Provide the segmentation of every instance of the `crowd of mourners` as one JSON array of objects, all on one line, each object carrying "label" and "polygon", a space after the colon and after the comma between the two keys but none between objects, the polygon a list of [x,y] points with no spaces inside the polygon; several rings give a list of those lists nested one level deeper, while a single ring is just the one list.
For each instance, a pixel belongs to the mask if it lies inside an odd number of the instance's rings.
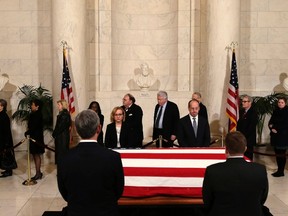
[{"label": "crowd of mourners", "polygon": [[[75,167],[86,163],[107,164],[106,170],[96,168],[90,173],[91,166],[86,168],[80,167],[74,169],[79,170],[86,170],[88,176],[98,178],[96,173],[110,172],[110,179],[99,180],[99,185],[104,184],[107,190],[95,188],[94,192],[108,195],[107,202],[97,200],[105,206],[111,204],[109,210],[99,206],[99,211],[110,212],[109,215],[117,215],[117,201],[122,195],[124,184],[124,177],[122,164],[119,155],[108,149],[123,148],[130,148],[139,149],[143,147],[143,110],[136,102],[135,97],[129,93],[124,95],[122,105],[113,108],[109,117],[110,122],[103,134],[104,117],[101,111],[100,104],[96,101],[92,101],[87,109],[78,114],[75,121],[75,125],[77,132],[82,139],[76,147],[70,149],[72,121],[68,109],[68,103],[64,100],[57,100],[58,113],[56,123],[52,135],[55,142],[55,162],[59,170],[57,175],[59,189],[63,197],[68,203],[65,212],[69,215],[88,215],[96,210],[90,201],[86,199],[86,203],[80,202],[86,210],[80,209],[88,214],[77,214],[77,207],[79,200],[75,195],[70,195],[76,186],[73,181],[67,182],[66,180],[72,174],[71,165],[74,159],[79,160]],[[256,144],[256,126],[258,122],[258,116],[252,105],[253,99],[248,95],[242,95],[241,100],[242,105],[237,126],[237,132],[226,134],[226,145],[227,161],[207,167],[203,184],[203,200],[207,210],[207,215],[265,215],[264,203],[268,193],[268,183],[266,170],[264,166],[252,163],[247,163],[247,159],[253,162],[253,149]],[[167,92],[160,90],[157,94],[157,103],[154,109],[152,138],[157,147],[209,147],[211,143],[210,132],[207,110],[201,99],[201,94],[197,92],[193,93],[192,97],[188,104],[188,114],[181,118],[177,104],[169,100]],[[286,161],[286,153],[288,146],[288,110],[286,98],[280,97],[268,124],[270,130],[271,144],[274,148],[278,170],[271,175],[274,177],[283,177]],[[41,156],[45,151],[43,132],[43,119],[41,111],[41,100],[35,99],[30,102],[30,111],[25,137],[29,138],[29,150],[33,157],[36,172],[31,180],[40,180],[43,176],[41,169]],[[1,178],[11,176],[17,166],[8,166],[6,161],[8,153],[15,159],[10,121],[7,111],[7,101],[0,98],[0,150],[1,154],[0,161],[2,172]],[[255,191],[244,204],[242,197],[237,195],[244,193],[245,189]],[[77,191],[82,197],[88,195],[96,203],[90,189]],[[236,194],[233,181],[238,178],[238,187]],[[86,151],[100,151],[102,156]],[[91,142],[97,143],[97,149],[91,146]],[[79,175],[89,182],[85,177],[86,173]],[[231,210],[235,214],[224,214]],[[244,209],[237,205],[242,202]],[[93,156],[101,158],[94,161]],[[243,179],[245,187],[240,186]],[[251,214],[246,214],[248,208]],[[88,158],[82,159],[83,154]],[[223,182],[228,182],[224,187]],[[251,182],[257,182],[256,186]],[[227,187],[231,182],[231,188]]]}]

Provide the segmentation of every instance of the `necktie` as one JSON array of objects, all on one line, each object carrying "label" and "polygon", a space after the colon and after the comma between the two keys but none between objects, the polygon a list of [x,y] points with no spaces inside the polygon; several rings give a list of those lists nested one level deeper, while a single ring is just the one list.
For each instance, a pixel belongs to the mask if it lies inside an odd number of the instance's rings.
[{"label": "necktie", "polygon": [[193,121],[192,124],[195,135],[196,138],[197,136],[197,126],[196,119],[197,118],[193,117]]},{"label": "necktie", "polygon": [[162,106],[160,106],[160,109],[157,116],[155,123],[156,128],[160,128],[159,122],[162,114]]}]

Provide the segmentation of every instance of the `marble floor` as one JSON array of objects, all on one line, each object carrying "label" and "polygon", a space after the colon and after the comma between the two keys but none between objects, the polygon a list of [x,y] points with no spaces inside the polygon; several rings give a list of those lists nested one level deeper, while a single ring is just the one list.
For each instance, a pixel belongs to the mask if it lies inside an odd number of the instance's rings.
[{"label": "marble floor", "polygon": [[[54,164],[54,154],[50,152],[45,153],[42,163],[42,172],[44,173],[44,177],[42,180],[38,180],[38,183],[32,186],[23,186],[22,182],[27,179],[27,155],[26,151],[20,150],[16,151],[16,155],[18,164],[18,168],[13,172],[13,176],[5,178],[0,178],[0,216],[41,216],[44,211],[60,211],[66,204],[59,193],[57,188],[56,175],[56,168]],[[270,208],[271,213],[275,216],[281,216],[288,215],[288,172],[286,166],[286,176],[278,178],[271,177],[271,173],[276,169],[275,160],[273,157],[260,155],[256,155],[256,161],[266,165],[268,173],[269,183],[269,195],[265,205]],[[260,152],[267,152],[266,147],[261,147]],[[31,170],[33,176],[34,174],[34,166],[31,162],[32,169]]]}]

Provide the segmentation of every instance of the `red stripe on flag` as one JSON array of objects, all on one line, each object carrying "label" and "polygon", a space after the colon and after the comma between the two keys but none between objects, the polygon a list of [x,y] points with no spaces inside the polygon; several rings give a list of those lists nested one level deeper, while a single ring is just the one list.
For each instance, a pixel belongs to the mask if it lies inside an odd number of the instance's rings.
[{"label": "red stripe on flag", "polygon": [[[123,195],[121,196],[126,197],[144,197],[159,196],[163,195],[168,196],[190,197],[202,197],[202,188],[196,187],[187,187],[183,188],[177,187],[148,187],[150,188],[144,187],[140,187],[126,186],[124,189]],[[144,196],[142,195],[145,194]]]},{"label": "red stripe on flag", "polygon": [[133,158],[142,159],[140,158],[151,159],[193,159],[204,159],[202,158],[209,159],[225,159],[225,155],[218,153],[220,154],[210,154],[190,153],[184,154],[186,153],[152,153],[154,154],[148,153],[133,153],[135,154],[127,153],[121,153],[121,158],[123,159]]}]

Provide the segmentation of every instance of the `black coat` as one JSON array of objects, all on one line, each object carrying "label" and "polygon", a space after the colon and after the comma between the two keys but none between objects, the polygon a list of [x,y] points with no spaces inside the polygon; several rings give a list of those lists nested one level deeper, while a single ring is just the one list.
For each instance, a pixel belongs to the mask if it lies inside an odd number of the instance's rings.
[{"label": "black coat", "polygon": [[208,115],[206,106],[202,103],[201,102],[199,103],[200,109],[198,115],[203,117],[207,119],[208,121]]},{"label": "black coat", "polygon": [[[177,123],[179,120],[180,116],[178,106],[174,103],[170,101],[167,101],[167,104],[164,112],[163,121],[163,139],[165,139],[169,141],[171,141],[171,135],[176,135],[177,131]],[[155,126],[156,117],[158,112],[159,107],[160,107],[158,103],[155,107],[154,112],[154,116],[153,135],[153,140],[158,139]]]},{"label": "black coat", "polygon": [[13,147],[13,141],[12,136],[10,123],[10,119],[5,111],[1,111],[0,114],[0,151],[2,151],[5,149]]},{"label": "black coat", "polygon": [[143,135],[143,127],[142,122],[143,112],[140,106],[136,105],[137,104],[133,104],[127,109],[126,110],[124,106],[121,107],[125,110],[126,114],[125,118],[125,122],[127,125],[128,131],[129,129],[128,146],[131,148],[140,148],[142,147]]},{"label": "black coat", "polygon": [[229,158],[226,162],[214,164],[207,167],[204,178],[202,191],[204,204],[207,210],[208,216],[262,216],[263,214],[262,209],[268,195],[268,181],[265,166],[251,162],[247,162],[242,158]]},{"label": "black coat", "polygon": [[70,149],[58,166],[57,178],[59,191],[64,199],[68,204],[67,210],[69,216],[89,216],[93,215],[102,216],[118,216],[117,200],[121,197],[124,187],[124,177],[123,168],[120,156],[120,154],[116,152],[101,146],[95,142],[80,142],[76,147]]},{"label": "black coat", "polygon": [[98,144],[103,145],[103,131],[104,119],[104,115],[100,114],[98,114],[100,120],[101,128],[101,132],[100,132],[97,140]]},{"label": "black coat", "polygon": [[[117,148],[117,135],[116,126],[114,122],[107,125],[105,136],[105,147],[110,148]],[[127,126],[126,122],[123,122],[121,127],[120,136],[120,142],[121,148],[130,148],[134,146],[129,146],[128,138],[130,135]]]},{"label": "black coat", "polygon": [[195,133],[190,119],[190,115],[188,114],[179,120],[177,131],[177,136],[178,142],[180,147],[208,147],[210,144],[210,129],[209,124],[206,118],[203,117],[198,115],[198,119],[197,136],[195,136]]},{"label": "black coat", "polygon": [[66,154],[69,149],[70,139],[71,119],[70,115],[68,111],[68,110],[65,109],[60,112],[59,113],[57,116],[56,124],[53,132],[52,135],[55,140],[55,163],[58,164],[60,159],[63,158],[63,155]]},{"label": "black coat", "polygon": [[245,114],[245,110],[243,109],[240,110],[240,113],[239,118],[237,124],[237,130],[241,132],[245,137],[247,141],[247,150],[245,153],[245,157],[246,155],[249,159],[253,160],[253,149],[256,144],[256,128],[258,121],[258,116],[256,112],[253,108],[254,107],[250,107],[248,111]]},{"label": "black coat", "polygon": [[271,125],[272,123],[272,127],[269,127],[270,130],[275,129],[277,130],[277,133],[274,133],[270,132],[271,138],[271,145],[275,146],[277,148],[284,149],[288,149],[288,107],[286,106],[282,109],[281,109],[277,107],[274,111],[269,121],[268,125]]},{"label": "black coat", "polygon": [[[31,112],[29,117],[28,124],[28,129],[25,133],[26,135],[30,135],[30,138],[34,139],[39,144],[37,144],[30,140],[30,153],[35,154],[41,154],[45,152],[45,150],[43,146],[44,145],[43,126],[43,119],[42,114],[40,110],[36,110],[38,111]],[[42,147],[41,145],[42,143]]]}]

